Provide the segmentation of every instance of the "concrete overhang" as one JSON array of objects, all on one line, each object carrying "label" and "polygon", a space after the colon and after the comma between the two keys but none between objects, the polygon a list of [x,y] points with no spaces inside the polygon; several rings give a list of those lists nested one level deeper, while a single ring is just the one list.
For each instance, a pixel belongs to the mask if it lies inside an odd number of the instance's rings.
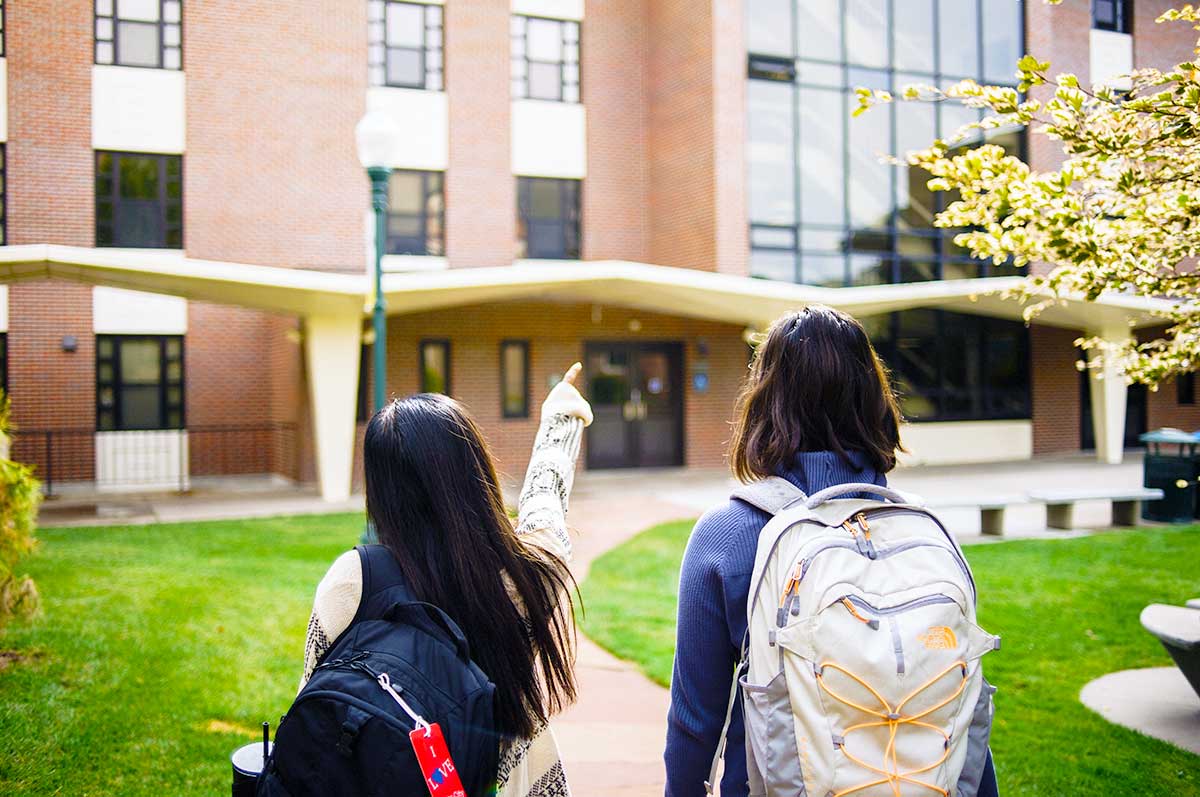
[{"label": "concrete overhang", "polygon": [[54,278],[95,285],[179,296],[189,299],[234,305],[279,313],[304,315],[361,312],[368,283],[365,275],[265,266],[190,258],[177,251],[112,249],[33,244],[0,247],[0,283]]},{"label": "concrete overhang", "polygon": [[[915,308],[932,307],[1003,318],[1022,319],[1025,303],[1006,295],[1024,282],[1021,276],[838,288],[803,285],[623,261],[522,261],[512,266],[385,274],[384,287],[390,313],[402,314],[507,300],[546,298],[626,306],[648,311],[761,327],[787,311],[819,302],[862,317]],[[1116,293],[1103,296],[1095,303],[1072,297],[1058,298],[1038,315],[1038,323],[1064,328],[1096,331],[1161,325],[1163,321],[1156,313],[1172,308],[1169,301]]]},{"label": "concrete overhang", "polygon": [[[1023,282],[1020,277],[943,281],[840,288],[830,288],[748,278],[733,275],[623,261],[520,261],[510,266],[384,274],[383,281],[389,314],[397,315],[497,302],[537,298],[624,306],[652,312],[759,327],[790,310],[819,302],[861,317],[925,307],[1013,319],[1022,319],[1023,303],[1005,295]],[[190,258],[178,251],[93,248],[35,244],[0,247],[0,283],[49,278],[170,295],[287,314],[337,316],[367,313],[372,285],[366,274],[277,267]],[[1038,324],[1095,332],[1162,325],[1158,312],[1172,308],[1171,301],[1113,293],[1089,303],[1077,297],[1058,298],[1038,315]]]}]

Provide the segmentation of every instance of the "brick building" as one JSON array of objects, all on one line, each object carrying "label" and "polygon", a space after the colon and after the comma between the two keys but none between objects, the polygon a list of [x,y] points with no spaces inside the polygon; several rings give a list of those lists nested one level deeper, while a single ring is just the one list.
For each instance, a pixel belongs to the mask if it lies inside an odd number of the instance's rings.
[{"label": "brick building", "polygon": [[[973,79],[1009,83],[1014,62],[1026,49],[1090,80],[1190,57],[1194,32],[1153,22],[1168,0],[1068,0],[1058,7],[1022,0],[522,0],[219,2],[210,0],[24,0],[4,4],[0,104],[3,222],[0,256],[0,371],[20,429],[15,450],[61,490],[168,489],[231,476],[316,481],[330,498],[346,493],[369,394],[367,317],[373,249],[366,178],[355,156],[354,127],[367,109],[386,112],[397,122],[384,267],[389,310],[387,391],[443,390],[465,401],[483,422],[507,475],[519,476],[535,428],[536,404],[555,376],[579,358],[598,417],[586,440],[587,468],[721,465],[731,405],[748,360],[747,334],[788,308],[819,301],[845,308],[866,322],[903,389],[909,461],[950,462],[1014,459],[1092,449],[1111,462],[1148,426],[1200,426],[1191,377],[1155,393],[1078,375],[1072,341],[1082,333],[1122,336],[1153,323],[1154,301],[1112,296],[1096,306],[1067,301],[1025,328],[1018,305],[997,296],[1018,272],[969,260],[930,220],[940,206],[920,175],[878,160],[951,133],[973,113],[958,107],[900,106],[849,119],[853,87]],[[994,131],[989,139],[1050,168],[1060,154],[1019,131]]]}]

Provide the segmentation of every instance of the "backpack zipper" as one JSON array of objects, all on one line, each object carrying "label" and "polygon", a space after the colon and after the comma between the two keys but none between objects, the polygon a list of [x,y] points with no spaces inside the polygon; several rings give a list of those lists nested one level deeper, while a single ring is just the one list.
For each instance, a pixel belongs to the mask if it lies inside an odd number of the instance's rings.
[{"label": "backpack zipper", "polygon": [[430,724],[414,711],[407,702],[403,700],[399,694],[392,686],[390,680],[390,675],[386,672],[382,672],[377,676],[376,680],[379,685],[385,692],[391,696],[394,700],[416,725],[418,729],[423,729],[427,737],[430,733]]},{"label": "backpack zipper", "polygon": [[858,612],[854,605],[847,597],[843,597],[840,601],[854,618],[867,625],[873,630],[879,629],[879,619],[867,618]]},{"label": "backpack zipper", "polygon": [[877,608],[865,600],[855,595],[845,595],[840,600],[844,603],[848,603],[856,605],[866,610],[881,616],[885,616],[903,612],[929,605],[935,605],[951,603],[958,603],[952,598],[942,594],[935,594],[912,599],[891,607]]}]

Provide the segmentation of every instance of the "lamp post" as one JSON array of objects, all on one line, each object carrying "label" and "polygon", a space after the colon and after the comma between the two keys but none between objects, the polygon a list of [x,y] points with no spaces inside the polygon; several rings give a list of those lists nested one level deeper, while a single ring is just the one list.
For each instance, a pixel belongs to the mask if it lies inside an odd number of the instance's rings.
[{"label": "lamp post", "polygon": [[[373,412],[378,412],[386,402],[386,300],[382,287],[382,260],[386,245],[386,214],[388,207],[388,181],[391,171],[392,156],[398,133],[397,125],[387,113],[379,110],[369,110],[356,125],[355,133],[358,156],[370,179],[371,191],[371,204],[374,216],[374,301],[372,310],[374,338],[373,347]],[[366,544],[379,541],[369,518],[360,540]]]}]

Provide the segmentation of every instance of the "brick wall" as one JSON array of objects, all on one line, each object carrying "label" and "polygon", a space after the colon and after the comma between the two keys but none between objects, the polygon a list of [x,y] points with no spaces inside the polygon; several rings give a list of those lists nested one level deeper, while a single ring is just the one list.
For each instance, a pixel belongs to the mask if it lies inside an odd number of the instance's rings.
[{"label": "brick wall", "polygon": [[447,256],[451,267],[495,266],[511,263],[514,253],[516,229],[516,189],[511,170],[510,79],[510,7],[509,0],[473,0],[469,3],[449,2],[445,9],[445,80],[448,104],[449,150],[445,185],[446,207],[445,215]]},{"label": "brick wall", "polygon": [[1080,355],[1072,343],[1082,333],[1035,324],[1031,330],[1031,364],[1034,455],[1041,455],[1073,452],[1080,450],[1080,376],[1075,364]]},{"label": "brick wall", "polygon": [[583,183],[582,210],[582,256],[586,259],[624,259],[645,262],[649,253],[648,91],[646,70],[650,44],[645,0],[589,0],[581,28],[583,43],[581,50],[582,98],[587,110],[587,177]]},{"label": "brick wall", "polygon": [[1167,70],[1184,61],[1192,60],[1194,56],[1193,49],[1196,45],[1198,34],[1188,22],[1170,22],[1158,24],[1154,21],[1164,12],[1184,5],[1174,0],[1137,0],[1133,5],[1134,64],[1135,68],[1155,68]]},{"label": "brick wall", "polygon": [[716,154],[714,115],[713,1],[661,0],[649,3],[649,24],[652,43],[649,62],[650,185],[649,204],[651,225],[650,258],[656,264],[714,270],[716,263],[716,206],[714,161]]},{"label": "brick wall", "polygon": [[[1039,59],[1051,61],[1051,74],[1073,73],[1085,84],[1089,79],[1089,64],[1091,17],[1090,4],[1081,0],[1074,0],[1054,6],[1035,0],[1024,3],[1026,14],[1026,51]],[[1060,142],[1032,132],[1027,135],[1029,164],[1036,170],[1047,171],[1057,169],[1065,158]],[[1031,90],[1031,96],[1044,101],[1053,96],[1053,86],[1040,86]],[[1050,265],[1038,262],[1030,265],[1031,274],[1049,273]]]},{"label": "brick wall", "polygon": [[[187,100],[187,152],[185,156],[185,242],[189,256],[280,266],[361,271],[366,261],[364,227],[369,188],[355,151],[354,127],[366,108],[366,3],[338,4],[309,0],[293,3],[245,4],[188,0],[184,23]],[[188,426],[254,425],[264,432],[194,434],[191,452],[193,473],[273,472],[311,480],[315,472],[297,320],[224,305],[191,303],[187,352]]]},{"label": "brick wall", "polygon": [[[31,0],[5,8],[8,82],[7,204],[9,244],[50,243],[90,247],[94,239],[93,158],[90,127],[93,5],[89,0]],[[10,286],[8,339],[9,379],[15,423],[29,432],[24,443],[18,435],[16,454],[37,465],[44,478],[48,474],[42,444],[31,432],[38,428],[83,429],[86,433],[57,441],[55,479],[91,479],[94,465],[91,430],[95,427],[95,360],[90,286],[43,280]],[[74,335],[78,348],[73,352],[62,351],[62,339]]]},{"label": "brick wall", "polygon": [[713,0],[714,140],[714,173],[713,188],[717,211],[715,235],[715,271],[743,276],[749,274],[749,256],[746,149],[746,78],[747,60],[744,0]]},{"label": "brick wall", "polygon": [[184,165],[185,195],[185,244],[191,256],[271,265],[361,271],[365,263],[364,214],[368,200],[368,184],[355,153],[354,128],[365,109],[366,69],[366,4],[299,0],[287,3],[232,3],[219,0],[187,0],[184,17],[184,63],[187,91],[187,148]]},{"label": "brick wall", "polygon": [[277,473],[293,478],[299,477],[299,371],[300,353],[295,332],[296,320],[241,308],[192,301],[188,307],[188,333],[185,347],[187,420],[191,474],[196,475],[247,473]]},{"label": "brick wall", "polygon": [[[464,307],[452,313],[425,313],[391,319],[388,338],[388,394],[406,396],[418,390],[418,343],[423,338],[448,338],[451,342],[451,393],[466,404],[482,425],[503,472],[511,479],[522,478],[537,425],[538,409],[553,375],[559,375],[572,363],[583,358],[586,341],[680,342],[684,344],[685,402],[685,456],[687,465],[703,467],[721,466],[729,433],[728,423],[735,395],[746,370],[747,350],[741,339],[741,327],[604,306],[596,321],[591,304],[514,302]],[[531,414],[529,419],[505,419],[500,416],[499,345],[504,337],[530,340],[530,370]],[[710,389],[704,394],[691,390],[691,373],[699,356],[697,342],[702,339],[708,347]],[[638,320],[642,326],[636,334],[629,330],[630,320]]]}]

